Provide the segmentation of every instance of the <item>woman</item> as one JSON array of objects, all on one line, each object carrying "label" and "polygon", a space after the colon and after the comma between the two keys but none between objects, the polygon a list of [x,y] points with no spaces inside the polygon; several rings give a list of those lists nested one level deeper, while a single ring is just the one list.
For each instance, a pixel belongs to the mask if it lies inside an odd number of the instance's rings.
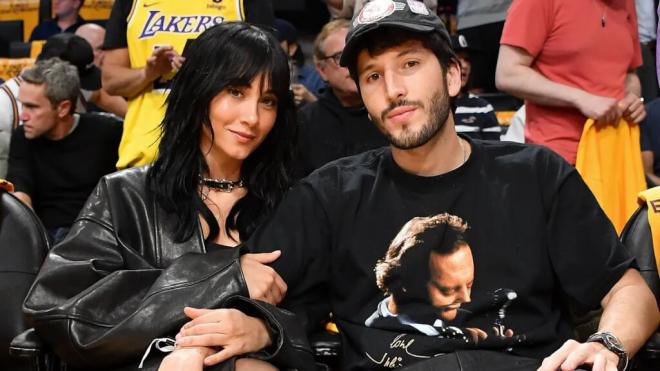
[{"label": "woman", "polygon": [[[189,319],[183,312],[184,306],[199,308],[226,308],[236,326],[221,345],[232,352],[222,354],[227,358],[243,353],[251,353],[281,367],[308,369],[314,361],[305,346],[304,335],[288,312],[275,309],[287,287],[276,273],[263,264],[275,260],[279,254],[239,254],[238,243],[246,239],[278,202],[288,186],[288,163],[290,159],[290,138],[294,137],[293,103],[289,93],[287,58],[274,37],[254,26],[242,23],[226,23],[205,31],[183,51],[186,61],[174,79],[162,128],[162,139],[154,166],[125,170],[103,178],[81,212],[68,237],[49,254],[26,300],[24,309],[37,331],[68,364],[90,368],[134,369],[152,340],[176,334]],[[147,368],[157,368],[161,358],[152,356],[146,359]],[[194,318],[204,312],[190,308],[185,313]]]}]

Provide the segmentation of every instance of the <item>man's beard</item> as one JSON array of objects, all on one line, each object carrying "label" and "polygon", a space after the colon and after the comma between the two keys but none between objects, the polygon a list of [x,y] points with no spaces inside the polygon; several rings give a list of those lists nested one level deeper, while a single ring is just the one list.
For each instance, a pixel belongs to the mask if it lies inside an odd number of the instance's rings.
[{"label": "man's beard", "polygon": [[375,120],[380,130],[386,137],[393,147],[404,150],[417,148],[427,143],[441,131],[445,124],[450,113],[450,107],[448,90],[446,84],[434,93],[429,102],[429,120],[421,129],[416,132],[409,130],[405,124],[400,134],[396,136],[386,130],[383,123],[387,114],[394,109],[400,106],[411,105],[425,109],[424,103],[417,101],[401,100],[393,103],[381,114],[380,118]]}]

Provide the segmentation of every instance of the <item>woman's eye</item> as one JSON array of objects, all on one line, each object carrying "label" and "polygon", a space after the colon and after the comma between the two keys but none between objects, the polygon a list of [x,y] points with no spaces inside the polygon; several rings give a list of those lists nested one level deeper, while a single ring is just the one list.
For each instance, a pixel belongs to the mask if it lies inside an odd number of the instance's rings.
[{"label": "woman's eye", "polygon": [[273,98],[264,98],[263,100],[262,98],[262,103],[269,107],[276,107],[277,105],[277,99]]},{"label": "woman's eye", "polygon": [[234,97],[240,97],[242,96],[242,92],[239,89],[235,88],[228,88],[228,94]]}]

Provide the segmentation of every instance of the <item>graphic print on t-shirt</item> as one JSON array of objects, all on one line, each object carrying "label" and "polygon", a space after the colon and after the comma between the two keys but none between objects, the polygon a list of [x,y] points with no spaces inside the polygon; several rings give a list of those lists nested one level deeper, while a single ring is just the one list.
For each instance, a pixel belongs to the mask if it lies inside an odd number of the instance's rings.
[{"label": "graphic print on t-shirt", "polygon": [[[463,344],[468,347],[494,337],[516,342],[522,341],[525,336],[515,335],[515,330],[506,326],[506,309],[513,304],[518,295],[514,290],[507,288],[498,288],[481,301],[490,300],[492,328],[479,328],[466,325],[465,320],[471,313],[470,307],[472,288],[475,278],[475,264],[470,246],[465,235],[469,225],[461,217],[445,213],[431,216],[411,218],[401,229],[391,242],[384,257],[377,262],[374,269],[378,288],[386,295],[377,305],[374,312],[363,323],[369,327],[402,332],[393,342],[408,342],[405,348],[407,355],[419,358],[428,358],[436,354],[419,354],[414,351],[414,340],[406,340],[405,334],[416,333]],[[388,356],[372,355],[367,352],[366,356],[379,365]]]}]

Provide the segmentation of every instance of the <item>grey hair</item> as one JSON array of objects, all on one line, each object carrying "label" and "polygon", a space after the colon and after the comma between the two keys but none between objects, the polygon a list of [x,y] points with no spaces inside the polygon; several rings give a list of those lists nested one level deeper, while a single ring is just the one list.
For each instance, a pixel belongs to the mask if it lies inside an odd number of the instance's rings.
[{"label": "grey hair", "polygon": [[75,108],[78,97],[80,93],[80,82],[77,68],[68,62],[64,61],[56,57],[38,61],[31,67],[24,70],[20,75],[25,82],[37,85],[46,85],[45,90],[45,95],[54,107],[63,101],[67,100],[71,101],[71,114]]}]

